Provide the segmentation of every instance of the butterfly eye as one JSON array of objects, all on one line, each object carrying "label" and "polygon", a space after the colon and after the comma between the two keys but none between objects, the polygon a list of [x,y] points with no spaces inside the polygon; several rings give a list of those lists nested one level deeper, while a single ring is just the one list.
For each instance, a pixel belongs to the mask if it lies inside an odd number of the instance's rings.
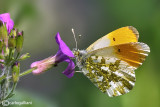
[{"label": "butterfly eye", "polygon": [[79,56],[79,52],[77,51],[75,51],[73,52],[76,57]]}]

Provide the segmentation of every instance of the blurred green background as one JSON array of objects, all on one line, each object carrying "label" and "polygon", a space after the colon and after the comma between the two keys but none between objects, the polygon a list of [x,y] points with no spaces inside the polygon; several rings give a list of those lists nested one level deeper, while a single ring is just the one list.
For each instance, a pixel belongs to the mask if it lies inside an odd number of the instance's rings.
[{"label": "blurred green background", "polygon": [[32,101],[33,105],[22,105],[25,107],[86,107],[154,107],[160,107],[160,70],[159,66],[160,62],[160,55],[159,57],[160,49],[160,0],[0,0],[0,14],[2,13],[9,12],[15,23],[15,27],[21,30],[24,30],[25,37],[23,53],[28,52],[31,54],[31,58],[25,61],[21,65],[21,71],[28,69],[33,61],[40,60],[55,54],[58,50],[58,46],[55,41],[54,37],[57,32],[60,32],[62,38],[71,49],[75,47],[75,45],[71,28],[74,28],[76,35],[82,34],[82,39],[78,41],[80,49],[84,49],[96,40],[106,34],[118,28],[130,25],[136,27],[140,34],[139,41],[146,43],[150,46],[151,52],[144,63],[136,72],[136,84],[131,92],[123,96],[111,98],[101,92],[82,74],[76,73],[73,78],[68,79],[66,76],[61,73],[67,67],[67,63],[61,63],[58,67],[51,69],[43,74],[36,76],[31,74],[21,78],[18,84],[16,95],[12,100],[15,101]]}]

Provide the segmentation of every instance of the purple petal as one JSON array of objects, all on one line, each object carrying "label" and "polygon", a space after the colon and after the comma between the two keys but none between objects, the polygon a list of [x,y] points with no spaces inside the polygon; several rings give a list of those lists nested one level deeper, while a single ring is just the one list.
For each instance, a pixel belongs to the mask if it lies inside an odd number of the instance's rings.
[{"label": "purple petal", "polygon": [[13,29],[14,23],[12,19],[10,18],[10,14],[8,13],[3,13],[5,14],[0,14],[0,20],[4,23],[2,24],[6,23],[6,25],[8,33],[10,33],[11,29]]},{"label": "purple petal", "polygon": [[55,37],[56,41],[59,46],[59,49],[66,55],[70,57],[74,57],[73,53],[72,52],[69,48],[64,42],[65,41],[61,40],[60,34],[58,32]]},{"label": "purple petal", "polygon": [[65,71],[61,72],[64,74],[69,78],[73,77],[75,70],[74,72],[75,66],[75,65],[73,61],[69,58],[64,61],[68,63],[68,66]]}]

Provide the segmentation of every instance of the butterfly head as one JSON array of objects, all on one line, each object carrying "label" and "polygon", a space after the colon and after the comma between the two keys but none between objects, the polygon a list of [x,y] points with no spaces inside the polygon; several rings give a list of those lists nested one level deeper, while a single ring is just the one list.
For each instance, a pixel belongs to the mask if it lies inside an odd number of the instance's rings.
[{"label": "butterfly head", "polygon": [[86,56],[87,52],[86,50],[80,50],[76,48],[75,47],[72,51],[75,57],[81,57]]},{"label": "butterfly head", "polygon": [[81,68],[82,68],[83,65],[87,54],[88,53],[84,50],[80,50],[76,48],[74,49],[72,50],[74,51],[72,51],[75,57],[76,62],[78,67]]},{"label": "butterfly head", "polygon": [[72,51],[75,57],[78,57],[79,55],[79,49],[75,48],[72,50]]}]

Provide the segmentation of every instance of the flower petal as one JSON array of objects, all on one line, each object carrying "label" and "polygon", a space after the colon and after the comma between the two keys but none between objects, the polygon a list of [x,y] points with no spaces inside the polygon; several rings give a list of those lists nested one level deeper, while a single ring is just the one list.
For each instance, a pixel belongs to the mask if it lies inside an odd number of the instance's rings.
[{"label": "flower petal", "polygon": [[75,66],[75,65],[73,61],[69,58],[64,61],[68,63],[68,66],[65,71],[61,72],[64,74],[69,78],[73,77],[75,70],[74,72]]},{"label": "flower petal", "polygon": [[6,23],[6,25],[8,33],[10,33],[11,29],[13,29],[14,23],[12,19],[10,18],[10,14],[8,13],[3,13],[5,14],[0,14],[0,20],[4,23],[2,24]]},{"label": "flower petal", "polygon": [[74,57],[73,53],[72,52],[69,48],[64,42],[61,38],[59,33],[57,33],[55,37],[56,41],[59,46],[59,49],[66,55],[70,57]]},{"label": "flower petal", "polygon": [[33,62],[30,67],[32,68],[37,67],[37,69],[33,70],[32,73],[35,74],[41,74],[39,73],[43,72],[41,68],[38,68],[38,64],[40,64],[39,61],[35,61],[37,62]]},{"label": "flower petal", "polygon": [[40,61],[33,62],[30,67],[32,68],[36,67],[38,68],[32,71],[33,74],[38,74],[42,73],[47,70],[51,68],[53,65],[54,67],[54,65],[56,61],[55,58],[56,60],[56,56],[51,56],[53,57],[49,57]]},{"label": "flower petal", "polygon": [[34,74],[39,74],[49,69],[54,66],[55,66],[59,63],[64,62],[64,61],[68,63],[68,66],[64,72],[63,70],[63,74],[64,74],[69,78],[73,77],[75,71],[74,70],[75,66],[74,62],[70,59],[70,57],[74,57],[73,53],[72,52],[69,48],[63,41],[63,39],[62,41],[58,32],[55,38],[56,40],[56,41],[59,46],[59,49],[57,53],[56,54],[56,55],[49,57],[40,61],[33,62],[31,65],[31,68],[36,67],[36,69],[31,72]]}]

